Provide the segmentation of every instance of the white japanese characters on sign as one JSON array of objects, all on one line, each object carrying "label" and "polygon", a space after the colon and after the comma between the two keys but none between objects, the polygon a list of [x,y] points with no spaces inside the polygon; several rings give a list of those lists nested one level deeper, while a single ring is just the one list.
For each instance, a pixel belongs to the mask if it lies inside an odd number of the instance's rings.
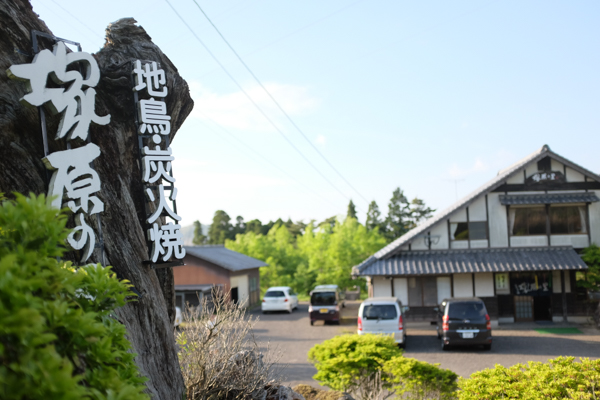
[{"label": "white japanese characters on sign", "polygon": [[[65,139],[71,141],[78,138],[85,142],[88,138],[90,124],[107,125],[110,121],[110,115],[98,116],[95,111],[95,88],[100,78],[100,71],[96,61],[90,54],[83,52],[68,52],[64,42],[58,41],[54,46],[53,51],[46,49],[37,53],[30,64],[13,65],[6,71],[9,78],[28,82],[29,92],[20,101],[25,104],[36,107],[47,105],[51,112],[55,114],[62,113],[57,133],[55,139]],[[43,160],[47,168],[54,171],[49,185],[48,196],[53,206],[59,209],[66,205],[74,214],[76,226],[74,230],[68,237],[67,242],[74,250],[82,250],[82,262],[88,261],[96,242],[94,230],[86,223],[85,215],[93,215],[104,211],[104,203],[94,194],[100,191],[101,183],[97,172],[90,165],[102,153],[96,144],[89,143],[80,147],[55,152],[46,156]],[[50,78],[57,87],[48,87],[47,83]]]},{"label": "white japanese characters on sign", "polygon": [[[167,113],[166,101],[154,99],[167,97],[166,75],[156,62],[144,62],[136,60],[133,67],[134,86],[133,91],[139,95],[144,90],[150,98],[146,99],[137,99],[138,121],[138,133],[142,138],[140,142],[142,162],[142,180],[145,186],[145,197],[149,203],[153,205],[154,212],[148,212],[146,223],[148,224],[147,239],[151,244],[150,259],[152,263],[162,262],[166,263],[173,257],[181,261],[185,255],[181,226],[178,222],[181,220],[170,203],[174,204],[177,194],[175,186],[175,179],[172,175],[172,162],[174,158],[169,144],[170,124],[171,117]],[[164,223],[161,217],[169,218],[174,221]],[[153,145],[144,145],[144,141],[151,141]]]}]

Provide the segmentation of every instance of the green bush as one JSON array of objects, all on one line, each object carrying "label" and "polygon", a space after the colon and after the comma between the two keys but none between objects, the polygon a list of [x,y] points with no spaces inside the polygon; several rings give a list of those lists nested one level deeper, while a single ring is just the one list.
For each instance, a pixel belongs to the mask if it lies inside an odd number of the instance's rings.
[{"label": "green bush", "polygon": [[391,389],[396,395],[412,399],[454,399],[456,395],[458,375],[449,370],[439,368],[439,364],[432,364],[405,357],[395,357],[384,365],[383,370],[387,380],[391,385]]},{"label": "green bush", "polygon": [[577,362],[574,357],[559,357],[546,363],[536,362],[530,362],[526,365],[517,364],[509,368],[497,365],[492,369],[487,369],[473,373],[469,379],[460,379],[458,396],[459,400],[484,399],[521,399],[525,400],[542,399],[597,399],[600,393],[600,360],[591,360],[584,358]]},{"label": "green bush", "polygon": [[394,394],[399,397],[411,399],[454,399],[456,394],[458,376],[454,372],[439,368],[439,364],[432,364],[405,357],[392,337],[380,335],[359,335],[354,334],[337,336],[313,347],[309,352],[309,360],[316,366],[318,373],[313,377],[322,384],[336,390],[348,391],[360,399],[380,399]]},{"label": "green bush", "polygon": [[126,296],[132,296],[126,281],[119,281],[109,268],[103,268],[99,265],[90,265],[75,269],[68,263],[57,261],[64,253],[63,244],[69,232],[65,227],[66,216],[47,206],[44,195],[26,197],[16,194],[16,201],[4,201],[0,207],[0,399],[146,399],[144,378],[139,375],[124,326],[111,317],[111,312],[126,303]]},{"label": "green bush", "polygon": [[365,384],[365,380],[371,381],[381,376],[384,364],[394,358],[402,355],[402,351],[397,345],[392,337],[379,335],[365,335],[349,334],[334,337],[319,344],[310,349],[308,355],[309,359],[315,366],[318,372],[313,378],[323,384],[335,390],[352,392]]}]

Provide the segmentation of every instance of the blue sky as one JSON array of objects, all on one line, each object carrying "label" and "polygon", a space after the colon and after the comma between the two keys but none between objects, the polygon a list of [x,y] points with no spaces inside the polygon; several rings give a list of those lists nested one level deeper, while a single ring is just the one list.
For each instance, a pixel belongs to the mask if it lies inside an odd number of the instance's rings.
[{"label": "blue sky", "polygon": [[385,214],[392,191],[399,185],[410,198],[418,196],[435,209],[443,208],[495,176],[496,172],[546,144],[558,153],[599,174],[600,170],[600,51],[600,3],[593,1],[485,1],[419,2],[380,0],[277,1],[273,0],[197,0],[212,21],[314,145],[352,186],[339,177],[285,118],[231,52],[191,0],[169,0],[194,31],[290,141],[315,165],[331,184],[315,171],[282,137],[255,108],[182,23],[164,0],[83,2],[67,0],[33,0],[34,9],[56,35],[81,42],[85,52],[96,52],[102,45],[105,26],[122,17],[134,17],[173,62],[190,85],[195,108],[173,142],[179,211],[185,226],[197,219],[209,224],[216,209],[247,219],[322,219],[345,212],[350,197],[357,204],[362,221],[369,201],[375,199]]}]

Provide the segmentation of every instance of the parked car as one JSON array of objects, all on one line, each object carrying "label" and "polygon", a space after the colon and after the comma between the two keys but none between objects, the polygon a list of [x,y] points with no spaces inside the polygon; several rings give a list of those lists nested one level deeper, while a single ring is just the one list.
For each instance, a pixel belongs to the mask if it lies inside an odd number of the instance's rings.
[{"label": "parked car", "polygon": [[327,321],[331,321],[339,324],[340,320],[340,307],[345,307],[344,297],[341,291],[337,285],[318,285],[310,293],[310,301],[309,308],[310,324],[313,325],[315,321],[320,320]]},{"label": "parked car", "polygon": [[440,306],[435,308],[437,315],[437,335],[441,342],[442,350],[447,350],[449,346],[457,345],[466,346],[482,345],[485,350],[490,350],[492,343],[492,336],[491,321],[484,303],[481,299],[475,297],[471,298],[455,298],[445,299],[441,302]]},{"label": "parked car", "polygon": [[359,335],[368,334],[382,334],[392,336],[398,345],[403,348],[405,347],[407,334],[403,321],[403,312],[407,310],[407,307],[403,307],[401,302],[395,297],[375,297],[367,299],[360,305],[358,313],[358,327],[357,332]]},{"label": "parked car", "polygon": [[287,311],[291,313],[298,308],[298,298],[291,288],[286,286],[282,286],[280,287],[270,287],[266,292],[261,303],[261,310],[264,314],[269,311]]}]

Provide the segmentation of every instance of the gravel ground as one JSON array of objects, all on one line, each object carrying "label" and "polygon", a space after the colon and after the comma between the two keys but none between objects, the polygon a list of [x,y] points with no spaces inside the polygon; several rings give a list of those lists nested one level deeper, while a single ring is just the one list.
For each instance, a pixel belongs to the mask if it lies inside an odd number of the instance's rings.
[{"label": "gravel ground", "polygon": [[[449,369],[464,377],[468,377],[473,372],[499,364],[508,366],[529,361],[544,361],[562,355],[579,357],[600,358],[600,332],[590,326],[572,325],[582,330],[584,334],[566,335],[539,334],[534,328],[560,327],[565,325],[558,324],[541,326],[532,323],[522,324],[504,324],[493,331],[494,340],[491,352],[477,348],[456,348],[449,351],[442,351],[436,335],[435,327],[427,323],[406,323],[408,337],[405,356],[433,363],[440,363],[441,367]],[[249,312],[259,318],[254,330],[257,340],[265,347],[268,342],[270,351],[281,351],[281,363],[277,365],[283,368],[284,382],[291,386],[301,383],[319,386],[312,378],[317,370],[307,361],[307,355],[310,348],[319,343],[336,335],[344,333],[352,333],[356,331],[356,315],[359,302],[349,302],[342,314],[343,320],[341,325],[324,325],[321,321],[310,327],[308,315],[308,303],[301,301],[299,309],[290,314],[284,312],[261,314],[260,309]]]}]

